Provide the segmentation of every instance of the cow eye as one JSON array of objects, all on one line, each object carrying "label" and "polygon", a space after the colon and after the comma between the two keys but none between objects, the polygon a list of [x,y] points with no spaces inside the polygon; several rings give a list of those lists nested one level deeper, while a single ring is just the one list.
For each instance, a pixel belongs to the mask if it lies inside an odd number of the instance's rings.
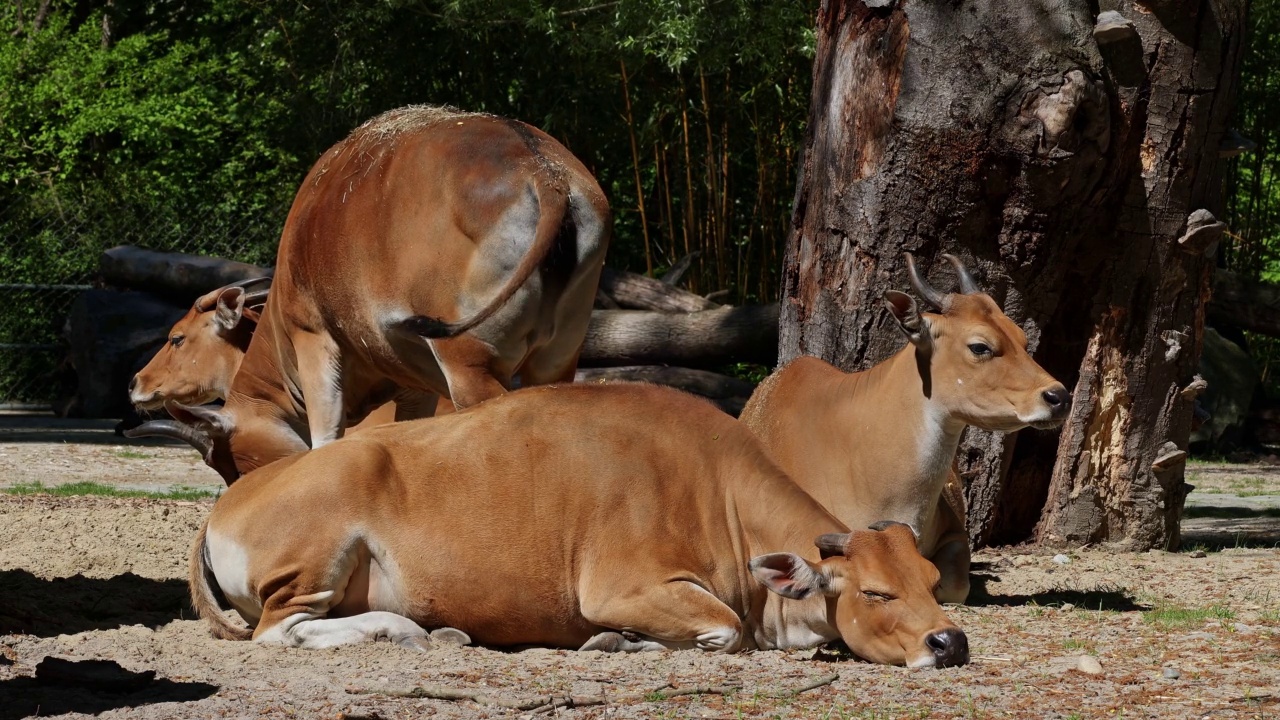
[{"label": "cow eye", "polygon": [[968,348],[976,357],[987,357],[992,355],[992,349],[987,344],[980,342],[977,342],[968,344]]},{"label": "cow eye", "polygon": [[172,347],[176,348],[181,346],[185,340],[185,336],[181,335],[175,335],[170,338],[170,343]]},{"label": "cow eye", "polygon": [[869,601],[885,602],[893,599],[890,595],[875,591],[867,590],[863,590],[862,593]]}]

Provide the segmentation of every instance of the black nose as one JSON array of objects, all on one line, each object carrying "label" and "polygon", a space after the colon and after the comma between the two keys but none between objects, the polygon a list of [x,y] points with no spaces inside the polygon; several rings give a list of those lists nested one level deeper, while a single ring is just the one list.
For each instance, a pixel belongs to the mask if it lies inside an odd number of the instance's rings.
[{"label": "black nose", "polygon": [[137,374],[131,378],[129,384],[128,389],[131,394],[136,388],[138,381]]},{"label": "black nose", "polygon": [[950,628],[930,634],[926,639],[927,645],[933,652],[937,661],[937,667],[946,667],[959,666],[969,663],[969,649],[967,637],[963,631],[958,628]]},{"label": "black nose", "polygon": [[1057,387],[1043,392],[1042,396],[1045,401],[1051,408],[1055,415],[1059,415],[1066,412],[1070,405],[1071,396],[1063,387]]}]

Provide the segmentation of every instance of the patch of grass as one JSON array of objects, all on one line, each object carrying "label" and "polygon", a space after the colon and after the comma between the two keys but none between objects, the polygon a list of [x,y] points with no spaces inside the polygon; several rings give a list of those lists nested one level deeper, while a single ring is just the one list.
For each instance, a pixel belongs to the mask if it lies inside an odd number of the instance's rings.
[{"label": "patch of grass", "polygon": [[88,495],[121,498],[141,498],[165,500],[197,500],[216,497],[217,493],[213,491],[187,487],[183,487],[161,492],[125,489],[93,482],[80,482],[54,486],[46,486],[39,482],[23,483],[3,489],[3,493],[11,495],[47,495],[63,497]]},{"label": "patch of grass", "polygon": [[123,459],[150,459],[155,457],[154,455],[127,449],[119,449],[111,452],[112,456]]},{"label": "patch of grass", "polygon": [[1143,613],[1143,617],[1146,622],[1166,628],[1187,627],[1201,624],[1210,620],[1228,621],[1235,618],[1235,611],[1222,605],[1213,605],[1205,608],[1186,608],[1174,606],[1163,606]]},{"label": "patch of grass", "polygon": [[1079,650],[1093,652],[1093,646],[1091,643],[1073,638],[1068,638],[1063,641],[1063,648],[1068,651]]}]

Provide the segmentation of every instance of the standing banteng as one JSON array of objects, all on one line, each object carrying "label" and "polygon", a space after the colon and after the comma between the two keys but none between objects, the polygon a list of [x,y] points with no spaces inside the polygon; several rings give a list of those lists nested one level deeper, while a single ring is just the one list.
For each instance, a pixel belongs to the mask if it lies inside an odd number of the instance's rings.
[{"label": "standing banteng", "polygon": [[962,603],[968,595],[970,554],[964,519],[964,496],[953,466],[962,431],[968,424],[988,430],[1011,431],[1029,426],[1042,429],[1057,427],[1066,418],[1070,397],[1065,388],[1029,357],[1026,336],[977,285],[957,257],[946,255],[958,274],[961,293],[944,294],[931,287],[919,274],[909,253],[906,258],[910,282],[932,312],[921,312],[913,298],[896,290],[885,293],[885,302],[910,344],[870,370],[848,374],[812,356],[798,358],[772,374],[758,387],[740,417],[763,441],[770,454],[796,482],[851,528],[886,518],[908,524],[918,532],[920,551],[942,571],[938,600]]},{"label": "standing banteng", "polygon": [[159,421],[132,430],[130,436],[163,433],[194,444],[229,483],[255,467],[341,437],[345,427],[394,397],[399,420],[431,414],[440,395],[448,395],[459,409],[505,392],[517,373],[525,386],[573,379],[609,237],[610,213],[604,194],[590,173],[568,150],[543,132],[517,121],[437,107],[415,106],[391,111],[370,120],[320,157],[298,191],[281,237],[271,294],[222,408],[168,406],[179,422]]}]

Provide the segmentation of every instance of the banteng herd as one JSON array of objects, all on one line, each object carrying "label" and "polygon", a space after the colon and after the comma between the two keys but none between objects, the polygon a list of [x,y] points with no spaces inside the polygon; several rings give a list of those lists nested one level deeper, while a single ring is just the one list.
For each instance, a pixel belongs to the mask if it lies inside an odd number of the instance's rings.
[{"label": "banteng herd", "polygon": [[[802,648],[841,638],[862,659],[919,668],[967,663],[969,641],[939,605],[968,597],[969,554],[963,495],[953,462],[965,426],[997,430],[1055,427],[1066,417],[1070,395],[1027,354],[1025,336],[952,256],[959,292],[934,290],[907,255],[908,280],[924,304],[901,292],[886,293],[886,306],[908,342],[900,352],[867,371],[847,374],[815,358],[799,358],[764,380],[737,420],[707,402],[670,388],[634,383],[571,385],[607,248],[612,218],[604,194],[587,169],[553,138],[519,121],[417,105],[374,117],[322,156],[301,186],[286,222],[271,283],[241,283],[203,295],[171,331],[168,344],[129,384],[135,406],[170,413],[127,433],[176,437],[196,447],[228,484],[191,548],[190,583],[193,603],[218,637],[319,648],[382,638],[420,649],[434,641],[604,650]],[[251,627],[231,621],[223,610],[234,609]]]}]

